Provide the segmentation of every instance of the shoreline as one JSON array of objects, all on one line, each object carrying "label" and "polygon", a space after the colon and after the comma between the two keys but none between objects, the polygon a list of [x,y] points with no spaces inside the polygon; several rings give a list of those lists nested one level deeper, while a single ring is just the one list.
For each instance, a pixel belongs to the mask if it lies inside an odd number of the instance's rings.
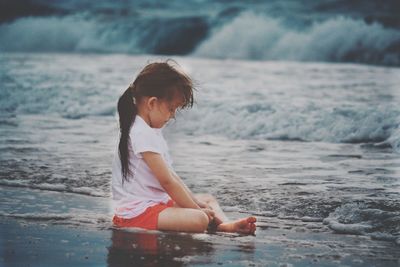
[{"label": "shoreline", "polygon": [[[395,247],[387,248],[388,242],[374,242],[374,251],[366,244],[372,242],[365,237],[353,236],[312,234],[280,230],[268,230],[254,236],[242,236],[234,234],[192,234],[151,231],[107,229],[109,230],[89,229],[78,227],[74,228],[60,225],[45,225],[40,223],[0,218],[2,241],[2,255],[0,263],[5,266],[107,266],[133,266],[139,262],[144,266],[222,266],[328,266],[398,266],[400,253]],[[398,255],[389,255],[390,251]]]},{"label": "shoreline", "polygon": [[[393,242],[373,240],[366,236],[337,234],[318,229],[320,222],[302,223],[293,222],[293,227],[289,229],[280,228],[274,218],[257,216],[258,222],[256,236],[244,236],[226,233],[206,234],[196,234],[118,229],[111,228],[111,218],[110,214],[96,215],[107,211],[107,199],[75,195],[64,193],[5,187],[1,185],[3,200],[6,192],[14,194],[18,206],[18,199],[25,200],[30,197],[29,209],[38,209],[46,203],[45,211],[59,206],[59,213],[76,214],[75,218],[60,219],[55,216],[41,217],[12,218],[4,215],[0,216],[0,224],[2,240],[0,265],[19,266],[23,265],[44,266],[130,266],[139,262],[145,266],[222,266],[336,266],[341,265],[352,266],[399,266],[400,252]],[[227,212],[228,216],[233,219],[244,215],[237,212]],[[49,199],[54,199],[54,206],[50,206]],[[86,220],[83,216],[85,212],[88,214]],[[110,221],[105,220],[110,216]]]}]

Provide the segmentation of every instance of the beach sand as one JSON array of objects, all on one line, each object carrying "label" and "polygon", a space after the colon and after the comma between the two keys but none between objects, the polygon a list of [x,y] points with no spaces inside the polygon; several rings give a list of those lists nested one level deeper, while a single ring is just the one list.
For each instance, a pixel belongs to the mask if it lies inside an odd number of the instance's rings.
[{"label": "beach sand", "polygon": [[[0,265],[5,266],[206,266],[359,266],[399,266],[400,252],[392,242],[374,240],[365,236],[335,234],[326,230],[322,222],[305,222],[293,219],[292,229],[283,229],[273,222],[277,219],[272,217],[258,216],[258,228],[255,236],[243,236],[236,234],[219,233],[213,234],[196,234],[150,231],[144,231],[137,229],[116,229],[112,228],[109,210],[109,199],[67,193],[1,186],[2,200],[6,195],[13,196],[15,205],[25,209],[25,213],[11,213],[0,217],[1,244]],[[230,218],[237,218],[247,215],[236,212],[227,212]],[[43,206],[49,198],[53,199],[52,205]],[[28,208],[35,210],[35,216],[27,212]],[[20,204],[29,197],[29,205]],[[8,212],[3,202],[2,211]],[[103,217],[93,215],[104,212]],[[53,209],[59,204],[58,210]]]}]

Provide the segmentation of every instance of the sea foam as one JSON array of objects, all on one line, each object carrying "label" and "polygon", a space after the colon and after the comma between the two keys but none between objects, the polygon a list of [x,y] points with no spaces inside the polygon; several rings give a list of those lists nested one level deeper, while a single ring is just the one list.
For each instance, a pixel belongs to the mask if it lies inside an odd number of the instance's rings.
[{"label": "sea foam", "polygon": [[326,218],[325,218],[323,222],[334,231],[340,233],[362,235],[367,235],[376,239],[396,241],[400,236],[400,212],[393,209],[389,200],[387,202],[379,203],[378,202],[372,203],[357,203],[357,202],[345,204],[339,207]]},{"label": "sea foam", "polygon": [[287,26],[279,19],[251,12],[244,12],[233,20],[222,27],[215,29],[210,38],[202,43],[194,53],[194,55],[221,58],[232,58],[266,60],[272,60],[276,59],[285,60],[324,61],[343,62],[343,61],[376,63],[374,64],[396,65],[400,64],[399,52],[396,47],[400,41],[400,32],[393,29],[387,29],[378,23],[368,24],[361,19],[356,19],[340,16],[318,22],[316,21],[309,27],[298,29]]}]

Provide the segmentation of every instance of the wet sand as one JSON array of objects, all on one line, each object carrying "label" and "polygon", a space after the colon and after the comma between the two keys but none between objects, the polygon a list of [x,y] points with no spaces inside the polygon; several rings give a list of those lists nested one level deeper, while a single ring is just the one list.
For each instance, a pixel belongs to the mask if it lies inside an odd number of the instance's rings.
[{"label": "wet sand", "polygon": [[[236,234],[219,233],[215,234],[191,234],[153,231],[149,232],[133,229],[113,229],[109,221],[103,219],[109,217],[107,204],[109,199],[58,192],[7,187],[1,186],[2,200],[5,195],[14,195],[16,200],[31,197],[31,209],[37,209],[41,207],[40,199],[52,198],[57,205],[58,201],[64,201],[58,217],[55,213],[46,215],[37,211],[33,217],[30,213],[7,213],[3,205],[0,219],[1,243],[1,252],[0,265],[5,266],[205,266],[331,266],[399,266],[400,250],[391,242],[374,240],[366,236],[335,234],[326,229],[322,222],[307,222],[294,220],[290,229],[280,228],[278,218],[258,216],[258,225],[256,236],[243,236]],[[247,215],[236,212],[228,212],[229,217],[234,219]],[[104,211],[104,217],[97,216],[95,221],[90,219],[94,213]],[[79,209],[73,207],[77,202],[82,203]],[[88,214],[86,221],[84,212]],[[75,218],[67,217],[75,214]],[[70,219],[62,218],[62,214]],[[287,223],[284,227],[289,228]]]}]

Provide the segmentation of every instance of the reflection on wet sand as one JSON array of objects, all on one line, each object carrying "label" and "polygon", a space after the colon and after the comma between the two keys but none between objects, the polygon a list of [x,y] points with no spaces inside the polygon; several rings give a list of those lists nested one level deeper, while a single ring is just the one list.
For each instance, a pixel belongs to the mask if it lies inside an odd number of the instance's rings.
[{"label": "reflection on wet sand", "polygon": [[[207,264],[212,262],[212,257],[210,257],[214,251],[213,245],[211,242],[193,238],[193,236],[189,234],[140,232],[132,232],[116,229],[112,229],[112,245],[108,249],[108,253],[107,262],[109,267],[136,266],[183,266],[188,257],[195,256],[196,260],[199,259],[201,263]],[[192,258],[189,262],[193,262]]]}]

